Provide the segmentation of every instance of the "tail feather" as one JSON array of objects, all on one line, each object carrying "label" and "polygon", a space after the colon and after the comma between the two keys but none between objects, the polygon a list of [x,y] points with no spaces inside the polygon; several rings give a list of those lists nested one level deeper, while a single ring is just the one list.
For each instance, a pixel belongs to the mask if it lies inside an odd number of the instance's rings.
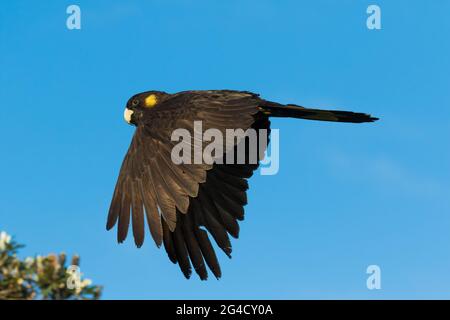
[{"label": "tail feather", "polygon": [[261,108],[264,113],[270,116],[275,117],[286,117],[306,119],[310,120],[327,121],[341,122],[356,123],[373,122],[379,119],[368,114],[345,111],[329,110],[325,110],[305,108],[300,106],[294,105],[275,105],[274,104],[267,106],[262,106]]}]

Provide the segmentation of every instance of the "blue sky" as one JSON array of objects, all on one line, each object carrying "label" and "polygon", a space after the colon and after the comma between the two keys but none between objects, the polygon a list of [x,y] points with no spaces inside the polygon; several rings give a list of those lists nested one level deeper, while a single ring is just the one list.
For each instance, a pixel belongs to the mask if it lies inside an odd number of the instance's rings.
[{"label": "blue sky", "polygon": [[[0,226],[26,245],[23,256],[62,251],[81,254],[82,273],[105,287],[103,298],[179,298],[284,298],[288,299],[333,298],[450,298],[450,153],[448,148],[450,109],[450,40],[450,1],[336,1],[165,1],[15,1],[3,2],[0,14],[0,59],[1,143]],[[280,173],[273,176],[255,176],[250,180],[249,201],[239,240],[233,241],[233,260],[219,253],[224,276],[218,281],[185,280],[177,266],[170,264],[164,250],[158,250],[150,240],[138,251],[129,237],[124,245],[117,245],[115,232],[105,232],[105,220],[118,171],[134,130],[123,122],[122,113],[127,99],[134,93],[151,89],[173,92],[191,89],[220,89],[224,88],[258,91],[264,98],[307,106],[364,111],[382,118],[377,124],[357,125],[282,119],[272,120],[272,127],[280,129]],[[382,30],[371,31],[366,28],[366,6],[376,2],[382,9]],[[369,291],[366,287],[366,268],[373,263],[382,267],[382,290]],[[75,3],[82,9],[82,29],[70,31],[66,28],[66,6]]]}]

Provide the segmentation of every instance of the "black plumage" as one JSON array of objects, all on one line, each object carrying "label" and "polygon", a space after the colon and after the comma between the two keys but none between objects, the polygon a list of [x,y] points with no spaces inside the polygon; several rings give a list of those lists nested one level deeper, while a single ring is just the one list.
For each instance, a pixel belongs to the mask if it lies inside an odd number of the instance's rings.
[{"label": "black plumage", "polygon": [[[143,92],[134,96],[128,101],[126,108],[127,121],[137,127],[130,146],[122,165],[112,199],[107,222],[108,231],[118,222],[117,240],[122,243],[127,236],[131,218],[132,230],[135,242],[139,248],[144,243],[145,225],[146,219],[152,237],[157,246],[163,245],[171,261],[178,264],[186,278],[190,277],[193,268],[202,280],[207,279],[207,265],[217,279],[222,275],[219,263],[210,239],[212,237],[221,250],[230,258],[232,250],[229,235],[237,239],[240,231],[238,221],[244,219],[244,207],[247,203],[248,179],[258,167],[258,163],[251,163],[248,150],[243,164],[218,163],[184,164],[172,163],[171,152],[175,144],[170,138],[174,129],[183,128],[193,133],[195,121],[202,121],[203,130],[215,128],[225,135],[225,129],[267,129],[270,134],[270,124],[269,117],[291,117],[304,119],[355,123],[372,122],[378,119],[362,113],[309,109],[294,105],[284,105],[262,99],[256,94],[250,92],[226,90],[211,90],[209,91],[188,91],[172,94],[156,91]],[[224,155],[234,149],[236,161],[237,142],[227,144],[224,148]],[[239,143],[249,144],[249,137]],[[258,150],[260,156],[265,150]]]}]

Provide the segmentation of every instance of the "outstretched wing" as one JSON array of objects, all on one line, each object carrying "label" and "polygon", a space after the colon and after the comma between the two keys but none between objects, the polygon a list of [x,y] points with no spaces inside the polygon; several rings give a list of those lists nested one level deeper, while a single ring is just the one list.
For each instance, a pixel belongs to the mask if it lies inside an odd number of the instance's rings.
[{"label": "outstretched wing", "polygon": [[[177,226],[173,233],[167,228],[163,229],[164,235],[164,246],[172,262],[177,263],[185,276],[189,279],[191,272],[191,263],[202,280],[207,279],[206,263],[217,279],[221,277],[221,269],[207,233],[212,236],[219,247],[230,257],[232,250],[229,235],[235,238],[239,236],[239,226],[238,221],[244,219],[244,207],[247,203],[246,191],[248,187],[247,179],[251,177],[258,166],[257,164],[214,164],[213,168],[207,171],[206,182],[200,185],[198,196],[190,199],[190,206],[187,214],[177,213],[178,217]],[[256,121],[252,127],[269,129],[269,122],[267,118],[263,118]]]},{"label": "outstretched wing", "polygon": [[[247,92],[227,91],[192,91],[177,94],[155,108],[145,116],[144,125],[138,126],[121,168],[108,215],[107,230],[111,229],[118,220],[118,241],[123,242],[127,235],[131,217],[133,233],[136,245],[140,247],[144,240],[144,221],[146,216],[151,235],[158,247],[163,243],[171,261],[178,264],[186,277],[191,275],[191,262],[202,280],[207,278],[206,263],[218,278],[221,274],[220,267],[206,230],[212,235],[218,245],[227,255],[231,255],[231,245],[227,234],[237,237],[239,232],[238,220],[243,218],[243,207],[246,203],[247,178],[251,176],[257,165],[199,164],[174,164],[171,159],[171,152],[174,144],[170,139],[173,130],[179,128],[188,129],[192,134],[194,121],[202,121],[203,130],[214,128],[220,130],[225,137],[225,130],[240,128],[245,130],[254,125],[260,99],[255,95]],[[268,126],[268,121],[266,117],[258,126]]]}]

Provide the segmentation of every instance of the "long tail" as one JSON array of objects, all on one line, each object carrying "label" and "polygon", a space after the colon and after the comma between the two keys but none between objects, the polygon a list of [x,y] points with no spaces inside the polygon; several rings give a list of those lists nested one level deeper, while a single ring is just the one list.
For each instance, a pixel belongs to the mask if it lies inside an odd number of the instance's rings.
[{"label": "long tail", "polygon": [[267,103],[269,104],[260,106],[262,112],[272,117],[286,117],[306,119],[310,120],[327,121],[341,122],[356,123],[373,122],[379,119],[368,114],[345,111],[328,110],[312,109],[290,104],[288,105],[281,105],[273,103]]}]

